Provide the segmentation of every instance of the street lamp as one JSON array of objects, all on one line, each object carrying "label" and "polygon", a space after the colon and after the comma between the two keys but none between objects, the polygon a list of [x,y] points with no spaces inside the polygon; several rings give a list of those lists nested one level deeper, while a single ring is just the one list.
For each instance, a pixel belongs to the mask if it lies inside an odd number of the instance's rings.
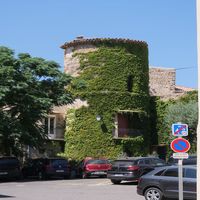
[{"label": "street lamp", "polygon": [[97,115],[96,118],[97,121],[101,121],[101,116],[99,115]]}]

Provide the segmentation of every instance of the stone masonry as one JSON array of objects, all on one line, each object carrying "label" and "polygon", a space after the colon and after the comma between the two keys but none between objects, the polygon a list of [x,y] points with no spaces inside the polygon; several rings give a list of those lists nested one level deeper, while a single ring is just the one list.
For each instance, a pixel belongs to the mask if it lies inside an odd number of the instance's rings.
[{"label": "stone masonry", "polygon": [[171,96],[172,95],[175,93],[175,79],[176,73],[175,69],[171,68],[151,68],[153,67],[149,68],[149,83],[150,95],[153,96],[158,96],[163,97],[167,95]]},{"label": "stone masonry", "polygon": [[[149,67],[149,85],[150,95],[153,96],[158,96],[164,99],[176,98],[184,94],[189,91],[193,90],[194,89],[190,88],[176,86],[176,70],[173,68]],[[64,49],[64,69],[65,73],[67,73],[75,77],[79,76],[80,71],[79,69],[80,65],[78,57],[72,56],[76,53],[86,53],[98,50],[98,48],[91,42],[97,41],[102,39],[86,39],[81,36],[82,37],[77,37],[74,41],[67,43],[60,47]]]}]

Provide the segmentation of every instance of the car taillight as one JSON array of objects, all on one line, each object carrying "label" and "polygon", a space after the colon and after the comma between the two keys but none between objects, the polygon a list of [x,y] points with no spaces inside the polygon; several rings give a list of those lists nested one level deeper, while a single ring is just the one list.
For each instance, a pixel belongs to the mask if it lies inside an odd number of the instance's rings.
[{"label": "car taillight", "polygon": [[128,166],[128,170],[132,171],[140,169],[139,168],[139,167],[134,165],[132,166]]},{"label": "car taillight", "polygon": [[91,170],[90,169],[86,164],[85,169],[87,171]]}]

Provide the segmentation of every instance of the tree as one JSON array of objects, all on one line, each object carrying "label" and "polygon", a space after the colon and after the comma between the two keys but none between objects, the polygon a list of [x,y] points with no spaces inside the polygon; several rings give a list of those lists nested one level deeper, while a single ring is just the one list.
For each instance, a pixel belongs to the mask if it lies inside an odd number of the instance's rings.
[{"label": "tree", "polygon": [[188,102],[187,101],[185,102],[181,100],[181,101],[178,102],[174,104],[169,105],[167,108],[163,123],[164,126],[166,131],[162,138],[163,142],[168,143],[169,143],[173,140],[172,139],[171,127],[173,123],[182,122],[180,123],[188,124],[189,129],[188,132],[188,138],[191,144],[191,148],[192,147],[190,152],[195,152],[196,150],[196,136],[198,117],[198,104],[196,101],[192,100]]},{"label": "tree", "polygon": [[28,54],[19,54],[16,58],[13,51],[6,47],[0,47],[0,120],[0,141],[1,149],[4,153],[9,154],[11,150],[16,153],[20,152],[23,145],[30,145],[35,147],[39,147],[47,137],[46,137],[44,129],[40,122],[44,119],[51,110],[54,105],[63,105],[72,102],[72,97],[65,87],[71,82],[71,77],[63,73],[59,70],[60,66],[53,61],[47,61],[41,58],[32,57]]}]

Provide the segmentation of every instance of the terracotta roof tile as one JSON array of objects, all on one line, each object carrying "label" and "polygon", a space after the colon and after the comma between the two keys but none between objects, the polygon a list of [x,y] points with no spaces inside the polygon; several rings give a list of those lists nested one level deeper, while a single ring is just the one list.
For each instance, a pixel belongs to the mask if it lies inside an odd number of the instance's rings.
[{"label": "terracotta roof tile", "polygon": [[105,42],[109,42],[110,40],[110,42],[119,43],[125,43],[136,44],[144,46],[148,46],[146,42],[144,41],[134,40],[119,38],[94,38],[88,39],[81,37],[77,37],[80,39],[76,39],[70,42],[67,42],[62,45],[61,46],[62,49],[66,49],[67,48],[76,46],[80,45],[89,44],[93,44],[93,45]]}]

